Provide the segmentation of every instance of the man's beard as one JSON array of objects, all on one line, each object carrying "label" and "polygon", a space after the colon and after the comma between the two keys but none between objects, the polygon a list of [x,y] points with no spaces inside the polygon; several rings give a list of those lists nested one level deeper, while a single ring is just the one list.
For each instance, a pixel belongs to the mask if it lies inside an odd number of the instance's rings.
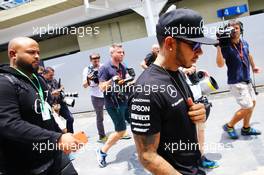
[{"label": "man's beard", "polygon": [[25,62],[21,59],[18,59],[16,62],[16,64],[18,68],[23,70],[29,73],[37,73],[39,66],[38,64],[36,67],[33,67],[32,65]]},{"label": "man's beard", "polygon": [[180,43],[179,40],[176,46],[176,59],[177,57],[176,63],[177,65],[182,67],[187,68],[185,64],[185,62],[182,51],[180,45]]}]

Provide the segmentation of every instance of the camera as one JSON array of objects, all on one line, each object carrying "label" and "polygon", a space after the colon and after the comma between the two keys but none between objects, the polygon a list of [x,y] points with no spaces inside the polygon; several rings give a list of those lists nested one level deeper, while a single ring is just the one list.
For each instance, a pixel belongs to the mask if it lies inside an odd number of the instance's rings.
[{"label": "camera", "polygon": [[118,100],[122,101],[126,101],[129,93],[130,91],[130,87],[134,85],[133,84],[132,81],[134,80],[136,75],[134,69],[132,68],[127,68],[127,70],[129,77],[125,79],[119,80],[121,79],[115,78],[117,79],[113,79],[112,88],[112,94],[113,100],[116,96]]},{"label": "camera", "polygon": [[[74,107],[75,103],[75,99],[74,98],[78,98],[78,94],[77,92],[69,93],[70,92],[65,93],[62,89],[58,92],[60,92],[60,101],[66,104],[67,106]],[[59,79],[58,86],[59,87],[61,87],[61,79]],[[73,98],[71,98],[72,96]]]},{"label": "camera", "polygon": [[206,112],[206,121],[208,119],[210,112],[211,106],[212,108],[212,103],[210,102],[209,101],[207,97],[205,96],[203,96],[201,97],[194,102],[196,103],[200,103],[204,104]]},{"label": "camera", "polygon": [[74,93],[64,93],[65,97],[73,97],[77,98],[78,97],[78,93],[76,92],[72,92]]},{"label": "camera", "polygon": [[206,120],[209,116],[210,112],[210,108],[212,107],[212,103],[210,102],[206,96],[210,94],[211,92],[215,91],[220,88],[219,87],[216,81],[213,77],[209,76],[208,72],[200,70],[200,71],[194,73],[190,75],[188,75],[189,80],[191,81],[192,85],[198,85],[200,88],[201,92],[201,96],[196,100],[195,99],[195,103],[200,103],[204,104],[206,111]]},{"label": "camera", "polygon": [[87,77],[87,81],[91,80],[95,82],[93,83],[99,84],[99,79],[98,75],[99,71],[97,70],[92,69],[92,70],[88,76]]},{"label": "camera", "polygon": [[234,27],[226,25],[223,27],[221,27],[219,28],[217,34],[216,32],[217,39],[218,37],[220,47],[224,47],[228,45],[231,41],[231,37],[232,35],[235,31]]},{"label": "camera", "polygon": [[[62,102],[66,103],[68,106],[73,107],[74,107],[75,103],[75,99],[74,98],[79,98],[78,97],[78,93],[77,92],[71,93],[65,93],[62,89],[60,92],[60,95]],[[73,98],[69,98],[71,97],[75,97]]]},{"label": "camera", "polygon": [[193,85],[199,85],[201,89],[203,95],[208,95],[212,92],[217,90],[219,87],[216,81],[213,77],[209,76],[209,74],[205,71],[201,71],[201,70],[197,72],[192,73],[194,74],[188,75],[188,77],[189,79]]},{"label": "camera", "polygon": [[127,73],[128,71],[129,76],[135,78],[136,75],[134,69],[132,68],[127,68]]},{"label": "camera", "polygon": [[200,81],[201,79],[202,78],[197,75],[199,74],[195,72],[192,74],[188,74],[188,77],[192,84],[195,85],[197,85]]}]

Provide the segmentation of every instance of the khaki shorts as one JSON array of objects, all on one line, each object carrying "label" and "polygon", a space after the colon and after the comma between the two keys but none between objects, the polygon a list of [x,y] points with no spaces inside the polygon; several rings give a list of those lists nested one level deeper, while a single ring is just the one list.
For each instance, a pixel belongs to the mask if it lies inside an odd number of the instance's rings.
[{"label": "khaki shorts", "polygon": [[237,102],[241,107],[241,108],[246,109],[253,107],[253,101],[256,101],[256,96],[251,83],[248,84],[243,82],[242,83],[232,84],[228,85],[230,86],[230,90],[233,95],[235,98]]}]

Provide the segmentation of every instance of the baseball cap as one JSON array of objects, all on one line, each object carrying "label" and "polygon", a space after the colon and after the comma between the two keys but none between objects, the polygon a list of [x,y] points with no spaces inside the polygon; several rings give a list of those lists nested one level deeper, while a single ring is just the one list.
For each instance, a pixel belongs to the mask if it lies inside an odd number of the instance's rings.
[{"label": "baseball cap", "polygon": [[167,37],[165,36],[170,36],[174,38],[178,38],[203,44],[211,45],[215,45],[218,44],[218,41],[204,36],[203,29],[203,19],[199,13],[193,10],[184,8],[179,8],[181,9],[176,9],[168,12],[160,16],[158,23],[156,26],[156,31],[157,35]]}]

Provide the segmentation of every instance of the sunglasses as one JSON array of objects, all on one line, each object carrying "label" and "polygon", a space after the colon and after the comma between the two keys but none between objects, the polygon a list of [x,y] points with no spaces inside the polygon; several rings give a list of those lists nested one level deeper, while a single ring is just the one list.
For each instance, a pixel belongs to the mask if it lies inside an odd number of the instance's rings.
[{"label": "sunglasses", "polygon": [[192,49],[192,51],[196,51],[200,49],[201,49],[201,43],[189,41],[179,38],[176,38],[179,40],[189,45]]}]

